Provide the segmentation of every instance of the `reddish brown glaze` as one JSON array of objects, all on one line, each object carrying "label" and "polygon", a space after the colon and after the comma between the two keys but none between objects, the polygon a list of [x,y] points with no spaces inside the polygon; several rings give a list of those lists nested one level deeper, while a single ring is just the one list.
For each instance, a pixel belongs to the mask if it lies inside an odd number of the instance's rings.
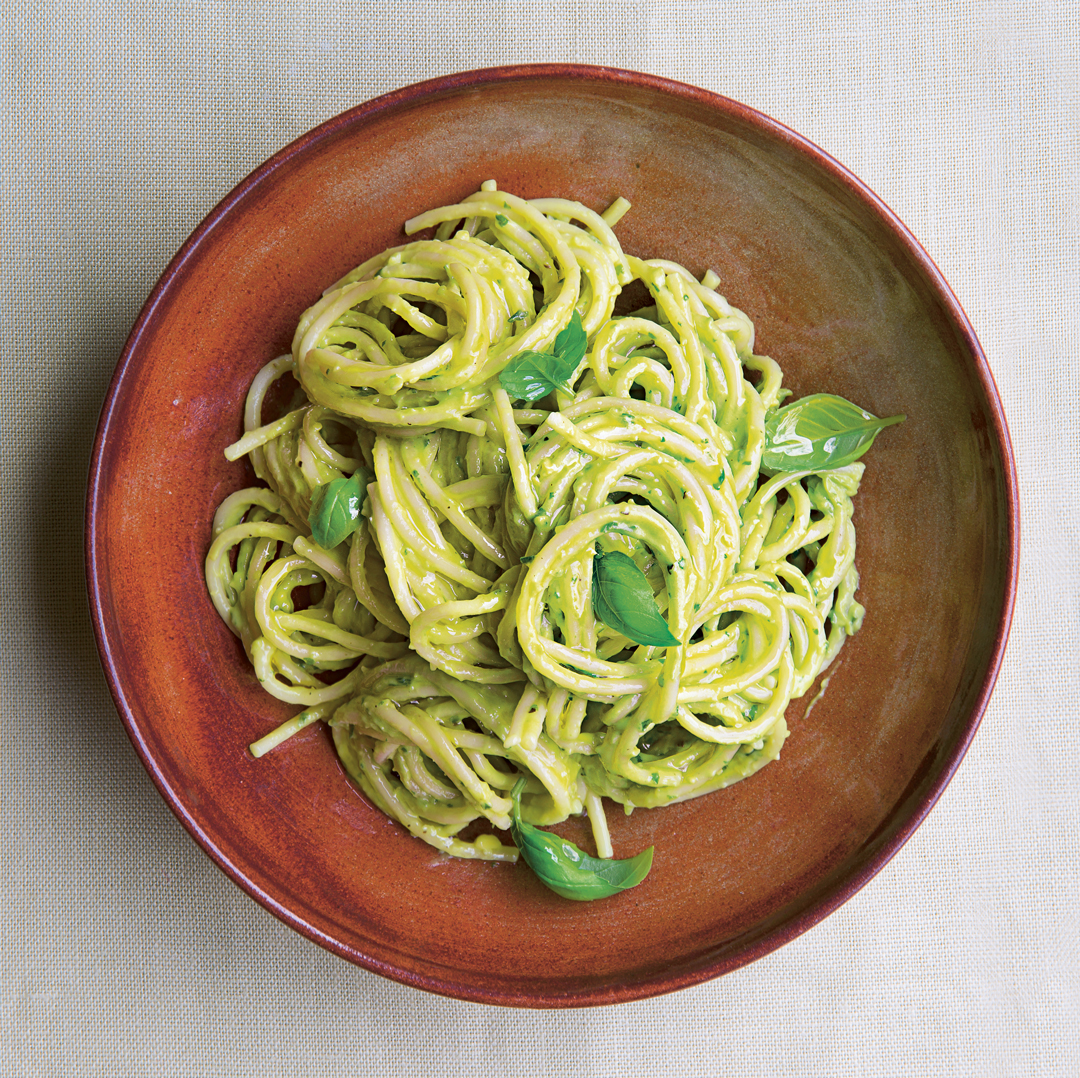
[{"label": "reddish brown glaze", "polygon": [[[713,978],[770,951],[813,925],[853,894],[897,851],[939,796],[975,733],[1002,658],[1015,591],[1018,525],[1014,466],[1001,406],[973,329],[935,266],[891,212],[855,178],[806,140],[744,105],[660,78],[600,68],[545,66],[485,70],[408,87],[339,116],[281,151],[230,194],[184,245],[147,302],[118,365],[98,430],[88,501],[87,550],[90,595],[102,659],[127,730],[155,782],[184,825],[235,881],[288,924],[352,962],[419,988],[486,1003],[551,1007],[609,1003],[650,996]],[[366,803],[340,771],[325,730],[313,727],[259,762],[245,748],[291,712],[266,695],[206,595],[201,572],[214,508],[247,474],[221,455],[240,430],[242,399],[257,368],[288,348],[297,318],[329,282],[370,255],[398,241],[407,217],[467,195],[487,178],[524,197],[562,195],[601,209],[620,194],[634,205],[617,230],[627,251],[719,272],[722,292],[754,319],[760,350],[778,359],[794,392],[838,393],[879,414],[907,413],[907,422],[884,432],[873,449],[856,512],[865,627],[843,650],[826,695],[804,721],[805,700],[791,708],[792,733],[780,762],[727,791],[667,809],[610,815],[617,856],[656,843],[655,869],[640,888],[594,904],[567,902],[544,890],[525,868],[454,861],[412,838]],[[580,820],[563,829],[588,844]]]}]

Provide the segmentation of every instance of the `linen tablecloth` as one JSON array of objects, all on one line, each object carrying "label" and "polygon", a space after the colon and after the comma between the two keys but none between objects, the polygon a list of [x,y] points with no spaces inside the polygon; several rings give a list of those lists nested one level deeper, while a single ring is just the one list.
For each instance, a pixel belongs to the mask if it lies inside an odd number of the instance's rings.
[{"label": "linen tablecloth", "polygon": [[[1080,621],[1080,465],[1079,7],[1057,0],[640,1],[465,0],[358,2],[14,0],[0,14],[2,215],[2,646],[0,1074],[20,1076],[562,1076],[1074,1076],[1080,1073]],[[853,900],[793,944],[725,978],[649,1002],[557,1013],[504,1010],[432,997],[352,967],[285,928],[225,878],[168,812],[128,743],[99,668],[85,602],[82,545],[84,483],[99,406],[128,331],[160,271],[200,219],[252,168],[313,125],[378,94],[430,76],[478,67],[534,61],[584,62],[647,71],[729,95],[797,129],[845,164],[896,210],[944,272],[982,339],[1009,418],[1020,475],[1023,529],[1019,600],[1007,658],[979,735],[943,799],[901,853]]]}]

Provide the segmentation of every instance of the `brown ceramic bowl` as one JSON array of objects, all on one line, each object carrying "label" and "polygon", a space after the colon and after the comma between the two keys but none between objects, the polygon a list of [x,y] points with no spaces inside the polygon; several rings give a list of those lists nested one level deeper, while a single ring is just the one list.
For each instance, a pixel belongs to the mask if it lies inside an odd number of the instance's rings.
[{"label": "brown ceramic bowl", "polygon": [[[544,66],[484,70],[408,87],[342,114],[285,148],[230,193],[183,246],[150,296],[116,370],[98,430],[88,497],[87,551],[90,594],[100,653],[123,720],[151,776],[184,825],[231,878],[283,921],[349,961],[416,987],[479,1002],[539,1007],[612,1004],[707,981],[767,953],[815,924],[864,885],[903,844],[939,796],[975,733],[1001,661],[1013,603],[1018,556],[1015,472],[1002,408],[973,330],[937,269],[903,225],[855,177],[802,137],[735,101],[654,77],[600,68]],[[546,891],[525,868],[451,860],[411,837],[369,805],[344,777],[325,728],[314,726],[259,761],[245,747],[291,713],[266,695],[206,595],[201,572],[214,508],[249,478],[243,465],[226,463],[221,450],[239,435],[243,396],[256,369],[288,348],[297,318],[329,282],[395,241],[406,218],[471,193],[487,177],[525,197],[561,195],[601,209],[620,194],[634,205],[617,229],[626,250],[720,272],[723,293],[756,322],[759,350],[777,358],[794,393],[836,392],[879,414],[907,413],[873,448],[856,511],[864,627],[845,647],[823,698],[805,719],[807,697],[790,708],[791,735],[781,760],[744,783],[693,802],[611,818],[617,857],[656,843],[654,871],[640,887],[607,901],[573,904]],[[581,820],[561,829],[588,844]]]}]

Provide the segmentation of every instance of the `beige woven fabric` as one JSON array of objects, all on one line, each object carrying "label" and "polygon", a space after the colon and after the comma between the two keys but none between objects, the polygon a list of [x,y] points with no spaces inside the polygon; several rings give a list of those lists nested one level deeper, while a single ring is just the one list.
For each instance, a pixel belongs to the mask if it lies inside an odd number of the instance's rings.
[{"label": "beige woven fabric", "polygon": [[[1080,15],[1074,0],[728,0],[549,2],[545,0],[288,0],[8,1],[0,18],[2,261],[2,645],[0,1073],[17,1078],[108,1076],[640,1076],[1073,1076],[1080,1073],[1080,515],[1078,155]],[[651,1002],[561,1014],[506,1011],[429,997],[349,966],[286,929],[225,879],[172,817],[133,755],[97,665],[83,593],[82,496],[97,411],[129,327],[170,255],[221,196],[277,148],[336,112],[406,83],[469,67],[540,60],[581,61],[648,71],[720,91],[766,112],[815,140],[874,188],[918,236],[956,290],[987,350],[1010,420],[1021,477],[1024,526],[1020,598],[1007,661],[980,735],[938,807],[899,856],[849,904],[792,945],[722,980]]]}]

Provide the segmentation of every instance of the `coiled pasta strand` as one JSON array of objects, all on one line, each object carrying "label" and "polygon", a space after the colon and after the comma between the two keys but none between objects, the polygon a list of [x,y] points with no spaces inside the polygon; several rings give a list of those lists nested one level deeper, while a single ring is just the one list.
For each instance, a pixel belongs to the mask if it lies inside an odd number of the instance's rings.
[{"label": "coiled pasta strand", "polygon": [[[517,852],[490,832],[508,827],[511,787],[525,776],[524,819],[547,825],[588,810],[610,855],[600,796],[633,810],[696,797],[745,778],[778,756],[787,735],[786,705],[805,693],[861,623],[852,510],[864,465],[773,474],[762,467],[767,419],[787,394],[776,361],[754,353],[753,323],[719,294],[712,270],[700,280],[674,262],[626,255],[612,228],[629,204],[619,199],[603,215],[564,199],[523,200],[488,183],[459,203],[422,213],[404,225],[411,240],[369,259],[335,284],[300,318],[291,351],[256,374],[244,410],[244,434],[227,455],[248,457],[265,487],[239,491],[219,508],[206,567],[211,600],[241,641],[266,691],[305,708],[287,727],[258,743],[260,752],[313,720],[328,719],[344,767],[374,804],[422,840],[456,857],[513,861]],[[597,566],[617,552],[638,567],[676,644],[640,644],[598,615],[595,595]],[[538,352],[549,358],[575,315],[588,343],[572,374],[539,400],[520,403],[499,375]],[[323,488],[360,472],[371,475],[351,534],[332,550],[318,545],[309,518]],[[646,307],[615,315],[618,295],[635,281],[649,296]]]}]

